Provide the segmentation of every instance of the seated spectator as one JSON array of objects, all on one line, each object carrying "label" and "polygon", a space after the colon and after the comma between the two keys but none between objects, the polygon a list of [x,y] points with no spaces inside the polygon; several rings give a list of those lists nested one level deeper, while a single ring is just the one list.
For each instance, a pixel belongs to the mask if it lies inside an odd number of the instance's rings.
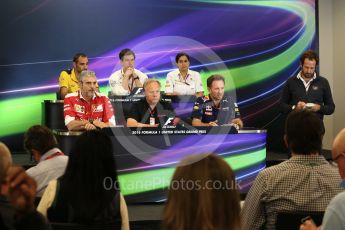
[{"label": "seated spectator", "polygon": [[119,70],[111,74],[109,78],[109,84],[111,88],[112,95],[123,96],[127,96],[136,88],[142,87],[146,79],[148,78],[146,74],[142,73],[139,69],[135,69],[135,53],[131,50],[127,48],[121,50],[119,54],[119,60],[120,58],[122,68]]},{"label": "seated spectator", "polygon": [[84,130],[90,130],[98,128],[102,128],[111,126],[115,126],[115,119],[112,106],[107,96],[96,92],[97,81],[96,77],[95,72],[91,71],[82,71],[79,76],[79,80],[80,90],[73,93],[67,94],[64,100],[64,110],[65,124],[69,130],[73,131]]},{"label": "seated spectator", "polygon": [[[60,98],[57,98],[63,100],[68,93],[72,93],[77,91],[79,90],[79,86],[78,77],[81,72],[88,69],[88,58],[86,54],[82,53],[78,53],[74,55],[73,60],[73,68],[64,70],[60,73],[59,79],[59,83],[60,91],[59,89]],[[97,83],[96,85],[96,89],[99,93],[99,88]]]},{"label": "seated spectator", "polygon": [[228,229],[237,230],[241,230],[240,215],[240,210],[239,195],[236,184],[234,173],[227,163],[221,158],[212,154],[202,154],[188,157],[181,161],[174,174],[170,185],[168,197],[163,215],[163,229],[166,230],[186,229],[191,230],[207,230],[211,229],[218,230],[223,230]]},{"label": "seated spectator", "polygon": [[303,110],[291,112],[287,118],[285,126],[285,133],[284,140],[292,155],[290,159],[277,165],[267,168],[259,173],[246,197],[241,215],[244,229],[252,230],[259,229],[275,229],[277,213],[282,212],[309,212],[324,211],[332,198],[342,190],[339,185],[341,179],[338,174],[336,167],[328,163],[320,153],[322,146],[322,140],[324,133],[324,129],[321,121],[314,112]]},{"label": "seated spectator", "polygon": [[193,109],[192,114],[192,126],[214,126],[230,124],[234,125],[238,129],[243,128],[243,122],[240,117],[239,109],[233,99],[228,96],[224,94],[225,81],[224,77],[220,75],[211,75],[207,80],[207,84],[209,95],[200,97],[196,99]]},{"label": "seated spectator", "polygon": [[[345,229],[345,192],[342,192],[333,198],[327,207],[322,223],[322,229],[327,230],[338,230]],[[333,161],[337,164],[339,173],[342,179],[342,183],[339,185],[343,188],[345,188],[345,129],[342,129],[338,134],[334,140],[332,150],[332,155]],[[300,226],[300,230],[312,230],[321,229],[315,226],[312,221],[309,220]]]},{"label": "seated spectator", "polygon": [[35,166],[30,168],[26,171],[28,175],[32,177],[36,181],[37,185],[37,192],[36,196],[41,197],[44,191],[48,184],[51,180],[56,179],[63,175],[68,161],[68,157],[58,148],[58,144],[56,139],[54,135],[50,129],[44,126],[39,125],[35,125],[30,128],[27,131],[24,135],[24,145],[25,149],[29,151],[31,155],[38,164]]},{"label": "seated spectator", "polygon": [[178,119],[175,119],[175,113],[170,103],[161,100],[160,90],[161,86],[159,81],[151,78],[146,80],[144,84],[144,91],[145,97],[132,105],[127,121],[127,127],[155,127],[174,124],[178,122]]},{"label": "seated spectator", "polygon": [[26,174],[23,168],[19,167],[13,167],[12,164],[11,154],[6,145],[0,142],[0,229],[34,229],[36,230],[51,229],[45,218],[35,210],[34,205],[36,190],[36,182]]},{"label": "seated spectator", "polygon": [[121,221],[122,225],[122,230],[129,229],[127,206],[123,197],[120,193],[117,178],[117,173],[111,140],[107,135],[97,130],[85,131],[81,136],[78,137],[71,151],[65,174],[57,180],[51,181],[43,195],[37,209],[51,221],[56,222],[65,222],[85,224],[102,222],[106,223],[110,222]]},{"label": "seated spectator", "polygon": [[194,95],[197,97],[203,96],[203,87],[200,74],[197,72],[189,69],[190,63],[190,58],[188,54],[181,52],[176,55],[175,59],[178,69],[172,71],[167,74],[165,89],[166,95]]}]

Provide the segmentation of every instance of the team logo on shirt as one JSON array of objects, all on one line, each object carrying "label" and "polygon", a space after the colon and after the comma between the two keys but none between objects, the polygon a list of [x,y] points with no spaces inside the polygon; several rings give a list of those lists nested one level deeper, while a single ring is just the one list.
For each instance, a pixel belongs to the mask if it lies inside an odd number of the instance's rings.
[{"label": "team logo on shirt", "polygon": [[205,109],[207,110],[205,111],[212,111],[212,107],[213,106],[207,105]]},{"label": "team logo on shirt", "polygon": [[98,105],[97,104],[97,108],[96,105],[92,105],[92,111],[95,112],[102,112],[103,110],[103,106],[102,104]]},{"label": "team logo on shirt", "polygon": [[222,110],[225,111],[229,111],[229,107],[223,107]]},{"label": "team logo on shirt", "polygon": [[85,107],[77,104],[75,104],[74,107],[75,111],[81,113],[85,113]]},{"label": "team logo on shirt", "polygon": [[314,90],[318,90],[318,86],[312,86],[313,91]]}]

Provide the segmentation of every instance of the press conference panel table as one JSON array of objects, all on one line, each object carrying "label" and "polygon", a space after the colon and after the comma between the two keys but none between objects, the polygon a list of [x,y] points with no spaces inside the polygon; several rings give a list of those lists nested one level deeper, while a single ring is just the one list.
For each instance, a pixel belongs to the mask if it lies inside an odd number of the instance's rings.
[{"label": "press conference panel table", "polygon": [[[128,114],[130,110],[132,105],[136,102],[144,98],[144,95],[117,96],[114,96],[110,94],[109,99],[114,109],[115,113],[116,124],[125,125]],[[175,111],[176,115],[183,120],[186,120],[190,119],[191,114],[196,97],[192,95],[187,95],[173,96],[161,94],[162,100],[170,102]]]},{"label": "press conference panel table", "polygon": [[[49,128],[55,130],[65,130],[67,129],[64,123],[64,117],[63,112],[64,100],[44,100],[42,103],[42,124],[46,125]],[[117,96],[116,96],[109,95],[109,99],[113,107],[115,115],[116,124],[121,125],[125,125],[127,117],[132,105],[136,102],[144,98],[144,95]],[[169,96],[162,94],[162,99],[171,103],[174,109],[176,114],[181,120],[186,121],[190,120],[190,118],[194,102],[195,102],[195,96]]]},{"label": "press conference panel table", "polygon": [[[196,154],[209,153],[213,153],[217,154],[226,160],[231,166],[235,172],[242,194],[247,191],[255,178],[258,172],[265,168],[266,164],[266,130],[240,130],[237,135],[234,128],[229,126],[220,126],[218,127],[180,127],[176,128],[172,127],[167,127],[162,129],[156,128],[131,128],[120,127],[106,128],[102,130],[111,137],[114,149],[114,154],[117,166],[121,189],[122,193],[126,196],[126,201],[130,203],[155,202],[164,200],[166,196],[166,190],[176,166],[180,160],[187,156]],[[60,141],[69,142],[68,144],[63,143],[64,149],[67,145],[69,149],[77,136],[81,134],[80,132],[61,132],[55,132]],[[67,154],[70,150],[63,149]]]}]

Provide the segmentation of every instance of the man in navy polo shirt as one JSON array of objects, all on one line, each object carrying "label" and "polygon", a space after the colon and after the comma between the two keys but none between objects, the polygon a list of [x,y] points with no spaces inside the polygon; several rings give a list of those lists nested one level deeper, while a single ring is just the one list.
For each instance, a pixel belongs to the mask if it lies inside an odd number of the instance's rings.
[{"label": "man in navy polo shirt", "polygon": [[236,103],[229,97],[224,95],[224,89],[225,81],[223,76],[219,75],[211,75],[207,80],[207,84],[209,95],[197,98],[193,108],[192,117],[192,126],[215,126],[227,124],[233,124],[239,128],[243,128],[243,123],[240,117],[240,113]]},{"label": "man in navy polo shirt", "polygon": [[317,54],[313,50],[309,50],[301,55],[300,61],[301,71],[295,76],[288,79],[283,89],[281,98],[280,103],[280,108],[281,112],[285,113],[289,113],[293,110],[298,110],[307,109],[315,112],[318,117],[322,120],[324,115],[331,115],[335,109],[335,105],[333,100],[331,91],[330,86],[327,79],[321,76],[316,73],[316,67],[319,61]]}]

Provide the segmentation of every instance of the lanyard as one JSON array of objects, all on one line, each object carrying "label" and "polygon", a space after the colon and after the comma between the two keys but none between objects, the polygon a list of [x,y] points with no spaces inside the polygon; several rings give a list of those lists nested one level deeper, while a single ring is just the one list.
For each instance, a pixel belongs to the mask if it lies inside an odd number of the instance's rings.
[{"label": "lanyard", "polygon": [[48,160],[58,156],[62,156],[65,155],[61,152],[57,152],[45,158],[44,160]]},{"label": "lanyard", "polygon": [[180,73],[179,72],[179,76],[180,82],[181,82],[189,86],[190,85],[187,81],[187,80],[190,75],[190,74],[187,73],[186,78],[183,78],[182,74]]}]

